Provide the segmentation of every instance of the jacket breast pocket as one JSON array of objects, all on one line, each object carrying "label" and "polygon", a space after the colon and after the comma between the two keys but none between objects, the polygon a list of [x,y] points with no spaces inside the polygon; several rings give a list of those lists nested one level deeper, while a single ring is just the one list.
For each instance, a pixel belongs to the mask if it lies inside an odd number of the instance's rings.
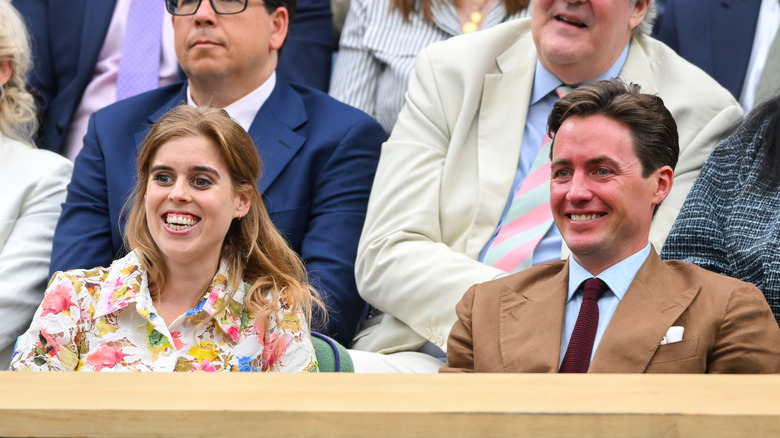
[{"label": "jacket breast pocket", "polygon": [[694,337],[674,343],[663,345],[659,345],[654,355],[651,359],[645,371],[647,373],[705,373],[707,369],[706,356],[698,353],[700,341],[698,337]]},{"label": "jacket breast pocket", "polygon": [[698,347],[699,340],[698,336],[693,338],[685,339],[681,341],[669,344],[659,345],[655,353],[650,362],[652,364],[658,364],[679,361],[691,358],[696,356]]}]

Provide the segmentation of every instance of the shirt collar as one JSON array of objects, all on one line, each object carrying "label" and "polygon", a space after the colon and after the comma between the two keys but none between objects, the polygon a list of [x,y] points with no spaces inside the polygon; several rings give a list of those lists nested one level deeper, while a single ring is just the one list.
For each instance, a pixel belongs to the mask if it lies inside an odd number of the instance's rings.
[{"label": "shirt collar", "polygon": [[[132,251],[126,256],[112,263],[105,281],[102,285],[93,317],[98,318],[117,311],[135,302],[138,313],[150,321],[155,318],[148,283],[147,273],[142,270],[136,253]],[[241,280],[238,285],[238,289],[227,305],[223,306],[232,289],[228,286],[227,263],[223,258],[220,262],[218,270],[203,297],[196,306],[184,313],[188,316],[194,316],[202,312],[215,319],[220,328],[238,343],[240,334],[248,323],[252,320],[251,316],[243,303],[247,285]]]},{"label": "shirt collar", "polygon": [[[533,86],[530,102],[531,106],[553,91],[563,82],[544,68],[537,58]],[[605,72],[601,75],[588,82],[610,79],[616,77],[618,77],[627,59],[630,42],[625,47],[616,62]],[[580,84],[566,84],[575,87]]]},{"label": "shirt collar", "polygon": [[[614,295],[621,301],[637,273],[646,260],[650,253],[651,246],[649,242],[643,249],[610,267],[597,276],[605,282]],[[573,256],[569,256],[569,277],[567,301],[571,300],[577,290],[584,281],[594,276],[578,263]]]},{"label": "shirt collar", "polygon": [[[228,114],[232,118],[246,131],[248,131],[256,116],[262,106],[271,94],[276,84],[276,74],[274,70],[271,75],[261,86],[238,100],[223,108]],[[191,96],[189,87],[188,85],[186,94],[188,106],[197,106]]]}]

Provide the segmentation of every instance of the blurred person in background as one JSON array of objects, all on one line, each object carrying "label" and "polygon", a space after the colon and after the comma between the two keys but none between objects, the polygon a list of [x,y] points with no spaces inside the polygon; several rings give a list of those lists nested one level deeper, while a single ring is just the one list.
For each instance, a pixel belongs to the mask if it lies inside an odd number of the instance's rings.
[{"label": "blurred person in background", "polygon": [[0,368],[7,369],[14,342],[29,324],[35,310],[41,300],[46,284],[52,247],[52,238],[66,193],[66,186],[72,173],[72,164],[66,159],[48,151],[38,150],[32,145],[32,138],[37,126],[33,96],[27,91],[26,76],[30,66],[30,43],[23,21],[9,1],[1,0],[0,5],[0,183],[4,187],[0,192],[0,322]]}]

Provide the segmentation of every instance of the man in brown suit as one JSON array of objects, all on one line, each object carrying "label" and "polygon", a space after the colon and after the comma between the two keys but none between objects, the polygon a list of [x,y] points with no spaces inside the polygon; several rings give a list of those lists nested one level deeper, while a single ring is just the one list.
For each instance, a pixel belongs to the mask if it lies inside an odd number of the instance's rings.
[{"label": "man in brown suit", "polygon": [[639,93],[639,87],[612,80],[582,86],[558,102],[548,118],[548,134],[553,138],[550,201],[553,217],[572,255],[567,260],[538,265],[516,274],[470,287],[456,308],[458,319],[448,339],[447,363],[441,372],[755,373],[780,373],[780,330],[763,295],[755,286],[678,261],[662,261],[647,240],[654,209],[670,193],[678,152],[677,125],[659,97]]}]

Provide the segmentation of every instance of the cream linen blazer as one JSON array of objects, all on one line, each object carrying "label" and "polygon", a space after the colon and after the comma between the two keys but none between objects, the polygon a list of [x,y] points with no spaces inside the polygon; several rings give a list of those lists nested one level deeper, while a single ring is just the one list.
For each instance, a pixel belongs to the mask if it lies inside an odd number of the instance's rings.
[{"label": "cream linen blazer", "polygon": [[6,137],[0,134],[0,191],[0,322],[0,369],[7,369],[16,338],[28,328],[33,315],[41,300],[48,281],[48,274],[54,230],[66,195],[66,187],[70,179],[73,167],[69,160],[50,151],[36,149]]},{"label": "cream linen blazer", "polygon": [[[431,45],[419,54],[406,98],[407,102],[388,141],[384,144],[369,203],[367,217],[359,245],[356,266],[356,279],[361,296],[378,310],[355,339],[354,349],[386,353],[416,350],[428,340],[445,350],[449,332],[456,319],[455,306],[469,286],[492,279],[502,272],[475,260],[493,233],[507,201],[516,170],[537,57],[530,30],[530,19],[521,19]],[[743,110],[726,89],[660,42],[644,36],[632,39],[621,79],[641,85],[643,92],[660,95],[678,123],[681,149],[673,189],[656,214],[649,239],[659,251],[701,167],[720,139],[736,128],[742,120]]]}]

